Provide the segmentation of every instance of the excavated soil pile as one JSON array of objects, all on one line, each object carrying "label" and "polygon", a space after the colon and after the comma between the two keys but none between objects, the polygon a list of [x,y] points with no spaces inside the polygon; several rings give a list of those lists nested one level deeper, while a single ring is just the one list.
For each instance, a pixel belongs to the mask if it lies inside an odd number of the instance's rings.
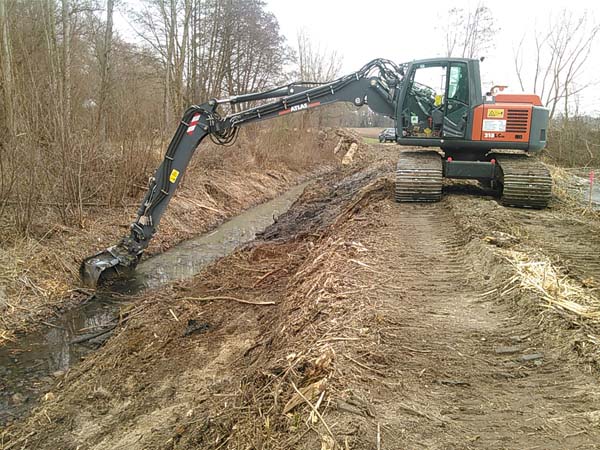
[{"label": "excavated soil pile", "polygon": [[[505,210],[481,191],[469,192],[479,197],[466,197],[456,188],[438,204],[397,204],[393,201],[391,177],[395,156],[383,145],[359,164],[318,181],[254,243],[215,263],[191,281],[146,294],[136,300],[136,312],[106,345],[64,376],[27,419],[11,425],[4,434],[4,448],[93,449],[288,449],[515,448],[595,448],[600,440],[600,400],[596,370],[591,367],[592,354],[569,351],[551,335],[586,331],[592,337],[597,328],[593,318],[582,318],[554,305],[530,288],[518,266],[502,251],[519,251],[527,255],[551,254],[552,243],[528,241],[526,234],[508,233],[508,227],[525,231],[542,219],[562,230],[563,225],[550,221],[557,208],[545,212]],[[585,289],[577,277],[567,276],[573,286]]]}]

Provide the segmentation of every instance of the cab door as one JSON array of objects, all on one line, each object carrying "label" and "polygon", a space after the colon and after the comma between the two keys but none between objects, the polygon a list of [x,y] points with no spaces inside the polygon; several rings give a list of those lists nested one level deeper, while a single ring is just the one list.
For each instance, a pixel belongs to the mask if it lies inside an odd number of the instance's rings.
[{"label": "cab door", "polygon": [[472,98],[481,98],[480,89],[468,78],[472,76],[478,79],[479,75],[477,61],[470,63],[463,61],[433,59],[413,63],[409,68],[406,84],[401,92],[398,107],[398,140],[409,145],[440,145],[443,140],[465,140],[469,133],[469,121],[472,108],[476,105]]},{"label": "cab door", "polygon": [[408,82],[404,92],[400,115],[401,137],[409,139],[438,139],[442,137],[442,130],[445,107],[444,100],[446,93],[448,64],[444,61],[421,62],[413,65],[408,77]]},{"label": "cab door", "polygon": [[442,131],[442,136],[446,138],[465,138],[470,111],[469,98],[468,67],[466,63],[460,62],[452,62],[449,66],[448,70],[446,94],[445,108]]}]

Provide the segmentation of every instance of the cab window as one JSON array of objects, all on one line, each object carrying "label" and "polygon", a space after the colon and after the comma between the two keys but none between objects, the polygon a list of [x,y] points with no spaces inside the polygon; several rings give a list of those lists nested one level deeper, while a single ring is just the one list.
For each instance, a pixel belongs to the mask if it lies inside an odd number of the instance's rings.
[{"label": "cab window", "polygon": [[466,65],[461,63],[451,65],[449,73],[448,94],[448,99],[456,100],[462,103],[469,104],[467,68]]}]

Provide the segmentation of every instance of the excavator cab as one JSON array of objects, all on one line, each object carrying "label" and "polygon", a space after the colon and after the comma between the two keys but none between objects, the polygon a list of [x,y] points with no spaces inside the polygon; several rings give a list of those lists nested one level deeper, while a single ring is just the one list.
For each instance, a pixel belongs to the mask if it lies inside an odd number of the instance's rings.
[{"label": "excavator cab", "polygon": [[397,127],[398,143],[405,145],[432,146],[442,146],[446,140],[453,140],[455,145],[467,139],[472,129],[473,108],[482,103],[479,69],[479,61],[466,59],[447,59],[438,58],[409,63],[397,105]]},{"label": "excavator cab", "polygon": [[401,84],[395,106],[398,144],[410,146],[439,147],[454,158],[480,159],[492,149],[522,150],[527,153],[536,153],[545,147],[549,113],[537,95],[489,93],[482,96],[479,60],[464,58],[435,58],[411,62],[405,65],[405,76]]}]

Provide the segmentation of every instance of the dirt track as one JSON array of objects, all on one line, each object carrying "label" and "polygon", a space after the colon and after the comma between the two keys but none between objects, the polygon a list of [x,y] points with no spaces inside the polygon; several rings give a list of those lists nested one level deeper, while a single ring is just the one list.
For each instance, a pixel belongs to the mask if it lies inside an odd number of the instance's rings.
[{"label": "dirt track", "polygon": [[[8,428],[2,448],[24,448],[329,449],[495,448],[530,449],[598,448],[600,440],[600,391],[598,383],[597,325],[558,308],[548,308],[537,294],[519,285],[511,255],[530,255],[535,261],[546,255],[570,281],[588,295],[596,296],[599,251],[598,224],[556,206],[544,212],[507,209],[472,185],[450,185],[442,203],[423,205],[393,203],[390,178],[396,149],[380,145],[358,168],[340,172],[313,185],[289,211],[254,244],[214,264],[193,280],[139,298],[139,313],[106,346],[66,375],[29,418]],[[318,405],[319,414],[312,414],[310,405]],[[276,304],[250,305],[239,301]]]},{"label": "dirt track", "polygon": [[[384,389],[370,398],[382,415],[378,421],[386,425],[382,437],[388,448],[571,448],[594,448],[599,438],[598,430],[592,431],[587,413],[599,414],[600,402],[596,379],[571,366],[535,336],[536,332],[517,317],[508,305],[496,302],[485,294],[502,281],[494,254],[479,241],[470,239],[456,223],[455,215],[462,209],[455,202],[447,201],[436,205],[417,206],[385,204],[380,216],[385,228],[360,240],[376,257],[364,260],[379,273],[360,277],[384,288],[370,299],[381,323],[372,325],[372,350],[361,360],[372,366],[380,359],[387,363],[375,365],[381,370],[385,368]],[[527,362],[523,359],[542,353],[544,358]],[[396,280],[397,285],[386,287],[386,280]],[[356,389],[368,394],[358,383]]]}]

